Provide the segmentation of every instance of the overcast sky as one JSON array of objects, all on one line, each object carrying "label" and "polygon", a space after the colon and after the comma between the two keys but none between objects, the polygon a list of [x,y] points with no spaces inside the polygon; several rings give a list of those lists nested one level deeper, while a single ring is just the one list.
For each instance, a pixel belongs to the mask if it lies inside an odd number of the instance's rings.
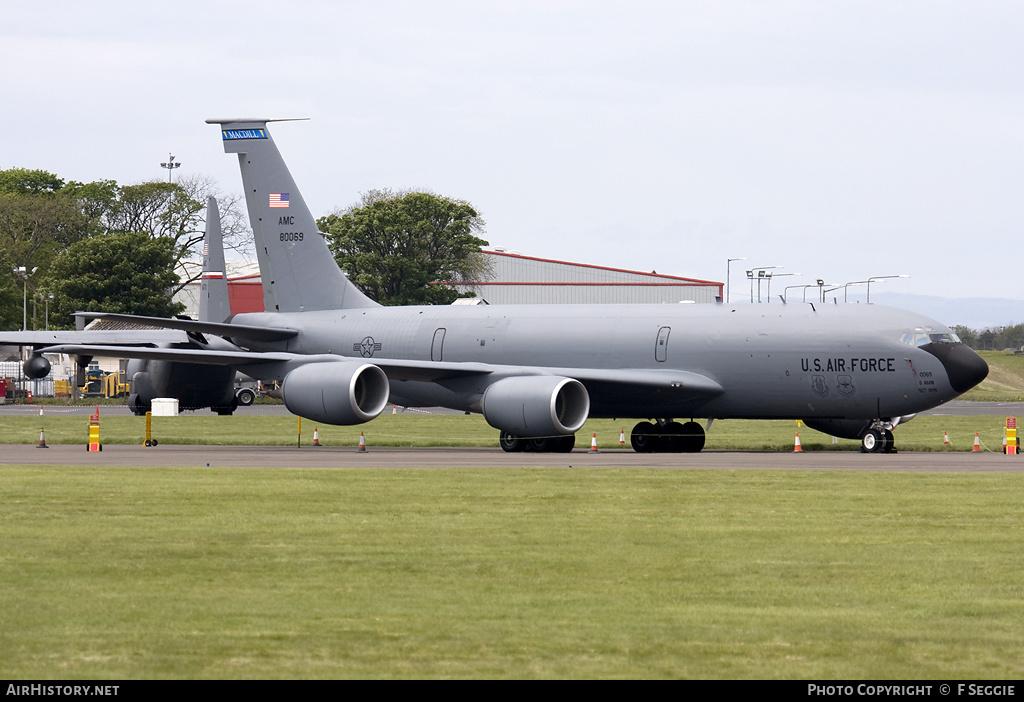
[{"label": "overcast sky", "polygon": [[112,179],[125,184],[167,177],[159,165],[173,151],[182,173],[212,176],[227,193],[241,190],[236,158],[223,153],[218,128],[204,123],[210,117],[308,117],[312,120],[270,126],[315,217],[348,206],[370,189],[424,188],[473,203],[487,221],[487,241],[527,255],[724,281],[727,258],[748,258],[732,264],[732,297],[750,296],[743,270],[752,266],[785,266],[775,272],[804,274],[776,280],[771,291],[821,278],[839,284],[875,276],[910,274],[871,290],[955,297],[990,296],[1024,299],[1024,41],[1024,2],[853,1],[849,2],[417,1],[76,2],[53,0],[42,3],[10,3],[0,26],[0,73],[5,95],[0,145],[0,167],[44,168],[68,180]]}]

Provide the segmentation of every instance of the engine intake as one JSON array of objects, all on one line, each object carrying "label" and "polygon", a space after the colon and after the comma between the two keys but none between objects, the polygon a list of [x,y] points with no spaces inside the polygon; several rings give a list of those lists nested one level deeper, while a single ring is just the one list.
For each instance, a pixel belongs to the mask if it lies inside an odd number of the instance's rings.
[{"label": "engine intake", "polygon": [[328,424],[349,425],[366,422],[378,416],[388,401],[390,390],[388,379],[382,370],[375,365],[343,362],[308,363],[291,371],[285,376],[281,388],[281,396],[288,410],[297,415]]},{"label": "engine intake", "polygon": [[489,386],[483,395],[482,408],[485,419],[492,427],[521,436],[539,437],[572,434],[582,427],[589,414],[590,406],[589,395],[583,384],[574,379],[556,376],[521,376],[502,379]]}]

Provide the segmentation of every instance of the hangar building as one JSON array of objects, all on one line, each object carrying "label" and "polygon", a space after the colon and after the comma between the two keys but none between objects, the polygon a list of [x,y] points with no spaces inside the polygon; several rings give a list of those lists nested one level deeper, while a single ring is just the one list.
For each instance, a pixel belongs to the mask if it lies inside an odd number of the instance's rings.
[{"label": "hangar building", "polygon": [[498,248],[482,251],[490,260],[490,276],[485,280],[453,284],[462,292],[472,292],[490,304],[518,304],[541,303],[569,304],[582,303],[674,303],[685,302],[711,303],[722,297],[724,284],[719,282],[600,266],[532,257]]},{"label": "hangar building", "polygon": [[[485,280],[456,283],[441,281],[437,284],[452,284],[462,292],[474,292],[477,300],[483,300],[490,304],[525,304],[538,303],[561,304],[588,303],[675,303],[684,302],[710,303],[723,296],[724,283],[683,277],[532,257],[501,249],[481,250],[489,259],[489,274]],[[228,285],[232,314],[263,311],[262,287],[258,268],[255,263],[245,264],[228,260]],[[181,291],[176,299],[187,304],[185,314],[196,318],[200,283],[197,279]]]}]

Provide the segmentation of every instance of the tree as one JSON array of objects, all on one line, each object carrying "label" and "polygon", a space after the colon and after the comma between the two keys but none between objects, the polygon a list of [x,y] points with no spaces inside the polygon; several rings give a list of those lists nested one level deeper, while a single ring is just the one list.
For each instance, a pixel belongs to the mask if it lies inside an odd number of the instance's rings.
[{"label": "tree", "polygon": [[13,275],[9,274],[10,268],[5,265],[0,270],[0,330],[14,330],[21,329],[22,319],[22,296],[17,284],[17,280]]},{"label": "tree", "polygon": [[184,306],[171,300],[171,288],[178,283],[174,270],[174,241],[168,237],[152,238],[143,233],[129,232],[96,236],[74,243],[52,260],[45,282],[45,289],[55,296],[51,308],[51,327],[69,327],[73,325],[72,314],[76,311],[98,311],[166,317],[180,313]]},{"label": "tree", "polygon": [[20,195],[53,193],[59,191],[64,185],[64,181],[55,175],[46,171],[20,168],[12,168],[0,172],[0,192]]},{"label": "tree", "polygon": [[364,194],[361,204],[319,219],[318,226],[325,234],[337,261],[355,285],[377,302],[388,305],[449,304],[461,295],[450,283],[483,277],[486,271],[486,261],[479,248],[488,243],[474,235],[484,231],[484,220],[468,202],[439,196],[433,193],[405,191],[396,193],[385,189]]},{"label": "tree", "polygon": [[978,333],[964,325],[956,325],[953,329],[954,333],[966,344],[972,348],[977,348]]},{"label": "tree", "polygon": [[[28,293],[31,298],[37,290],[38,284],[53,257],[72,243],[89,235],[92,230],[93,221],[82,212],[74,199],[60,192],[41,188],[32,188],[4,190],[0,187],[0,322],[8,329],[12,319],[20,329],[22,314],[22,284],[14,279],[10,269],[16,266],[40,270],[28,280]],[[12,172],[0,171],[0,182]]]},{"label": "tree", "polygon": [[[247,248],[251,239],[240,205],[241,196],[220,196],[212,179],[196,176],[181,179],[178,183],[153,182],[121,187],[112,179],[90,183],[68,182],[47,171],[15,168],[0,171],[0,323],[7,327],[13,319],[21,327],[21,286],[6,273],[14,265],[40,269],[29,281],[29,296],[39,292],[50,293],[42,281],[55,279],[47,274],[51,260],[74,243],[86,238],[114,233],[142,233],[149,237],[167,238],[172,244],[175,267],[181,279],[174,281],[175,291],[191,281],[183,262],[200,255],[199,246],[205,235],[205,208],[208,194],[218,197],[225,244],[237,248]],[[192,280],[200,274],[197,266]]]},{"label": "tree", "polygon": [[[174,183],[152,181],[117,188],[116,198],[104,212],[104,222],[110,232],[141,232],[150,236],[170,239],[174,245],[174,267],[180,278],[175,288],[174,293],[200,276],[198,270],[189,278],[183,262],[200,255],[198,249],[205,236],[206,197],[220,194],[211,180],[200,176],[193,176]],[[227,246],[238,248],[251,239],[251,234],[244,223],[237,196],[220,196],[218,205],[221,218],[222,234]]]}]

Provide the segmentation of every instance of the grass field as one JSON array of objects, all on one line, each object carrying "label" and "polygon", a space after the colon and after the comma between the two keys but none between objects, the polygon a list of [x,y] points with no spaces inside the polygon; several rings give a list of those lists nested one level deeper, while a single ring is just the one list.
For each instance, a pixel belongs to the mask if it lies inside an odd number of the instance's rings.
[{"label": "grass field", "polygon": [[1017,355],[1010,353],[990,351],[983,351],[979,353],[989,365],[990,372],[987,378],[981,384],[964,395],[962,399],[973,401],[992,401],[1015,402],[1024,401],[1024,355]]},{"label": "grass field", "polygon": [[967,474],[594,470],[324,470],[5,467],[0,468],[0,578],[0,675],[10,678],[407,678],[463,677],[528,678],[1020,678],[1024,673],[1024,476],[1013,474]]},{"label": "grass field", "polygon": [[[0,674],[10,679],[487,678],[1013,679],[1024,674],[1024,475],[872,472],[507,469],[448,470],[107,468],[11,466],[0,467]],[[496,432],[477,416],[385,415],[358,427],[318,426],[321,443],[355,445],[363,431],[370,445],[496,446]],[[295,444],[298,419],[269,415],[222,417],[201,413],[153,419],[160,443]],[[900,450],[969,451],[976,431],[986,450],[1000,450],[1004,416],[921,416],[895,430]],[[708,449],[792,451],[796,430],[805,451],[857,450],[857,442],[839,441],[791,422],[719,421],[708,434]],[[88,419],[50,407],[43,416],[0,416],[3,443],[36,443],[43,427],[49,443],[87,443]],[[614,447],[634,423],[595,419],[578,432],[577,447]],[[145,419],[102,415],[103,443],[142,443]],[[1011,366],[997,390],[977,399],[1008,399],[1016,384]],[[311,444],[313,423],[302,422],[302,444]]]},{"label": "grass field", "polygon": [[[302,422],[302,445],[312,444],[314,426],[318,429],[319,441],[327,445],[358,445],[361,432],[370,446],[497,446],[498,433],[478,415],[447,415],[391,414],[387,412],[371,422],[359,426],[339,427]],[[162,444],[294,445],[298,442],[298,418],[285,415],[244,415],[224,417],[204,412],[153,418],[153,436]],[[970,451],[977,432],[984,450],[1001,451],[1005,424],[1004,416],[921,416],[895,429],[896,445],[899,450],[936,451]],[[841,440],[834,444],[832,437],[797,425],[795,421],[760,421],[728,420],[714,422],[707,436],[707,449],[793,451],[797,431],[803,450],[859,450],[859,441]],[[3,443],[38,444],[41,427],[49,444],[88,443],[88,417],[84,415],[60,415],[52,408],[49,414],[0,418]],[[104,444],[142,443],[145,437],[145,418],[129,416],[104,416],[101,407],[100,436]],[[587,449],[596,432],[599,448],[618,447],[623,430],[627,446],[634,421],[589,420],[577,435],[577,449]],[[944,431],[951,441],[951,447],[944,446]]]}]

